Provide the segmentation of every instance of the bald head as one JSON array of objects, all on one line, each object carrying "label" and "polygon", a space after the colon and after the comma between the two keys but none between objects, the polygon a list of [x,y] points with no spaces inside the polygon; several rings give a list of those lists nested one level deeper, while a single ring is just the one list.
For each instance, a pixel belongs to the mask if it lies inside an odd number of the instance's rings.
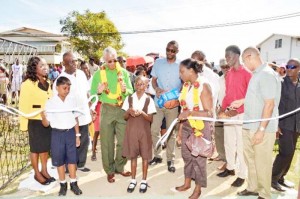
[{"label": "bald head", "polygon": [[293,58],[288,61],[289,62],[294,62],[298,65],[300,65],[300,60],[297,58]]},{"label": "bald head", "polygon": [[260,54],[259,50],[255,47],[250,47],[246,48],[243,52],[242,55],[247,54],[260,55]]},{"label": "bald head", "polygon": [[242,59],[245,66],[251,71],[253,71],[261,65],[262,65],[263,61],[262,61],[259,50],[255,47],[249,47],[245,49],[242,54]]}]

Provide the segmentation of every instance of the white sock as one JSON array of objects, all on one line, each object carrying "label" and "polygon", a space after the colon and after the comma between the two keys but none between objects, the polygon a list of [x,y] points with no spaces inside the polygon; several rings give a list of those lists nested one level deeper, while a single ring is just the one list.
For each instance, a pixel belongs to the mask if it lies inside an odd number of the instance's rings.
[{"label": "white sock", "polygon": [[70,183],[76,182],[77,181],[76,177],[75,179],[70,178]]},{"label": "white sock", "polygon": [[[140,186],[141,189],[145,189],[147,185],[144,185],[147,184],[147,181],[146,180],[143,180],[141,181],[141,185]],[[142,183],[143,183],[143,184]],[[145,183],[145,184],[144,183]]]},{"label": "white sock", "polygon": [[134,188],[137,183],[136,179],[131,179],[130,183],[129,188]]},{"label": "white sock", "polygon": [[66,183],[66,180],[62,180],[64,181],[60,181],[60,183],[64,183],[62,184]]}]

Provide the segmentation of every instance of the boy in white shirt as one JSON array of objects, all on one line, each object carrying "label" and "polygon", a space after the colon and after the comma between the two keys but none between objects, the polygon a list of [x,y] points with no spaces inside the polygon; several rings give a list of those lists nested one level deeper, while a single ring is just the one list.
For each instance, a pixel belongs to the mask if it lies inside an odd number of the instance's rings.
[{"label": "boy in white shirt", "polygon": [[[45,107],[46,116],[44,112],[41,113],[42,118],[42,122],[45,127],[50,125],[52,127],[51,138],[51,144],[52,164],[57,167],[60,182],[60,186],[59,196],[65,196],[67,191],[67,184],[65,178],[65,165],[67,163],[70,176],[70,184],[71,190],[77,195],[83,194],[82,193],[77,184],[76,174],[77,156],[77,151],[76,147],[80,147],[80,137],[78,121],[78,116],[79,114],[72,110],[76,110],[76,100],[69,95],[71,83],[69,79],[65,77],[58,77],[56,84],[56,88],[59,93],[48,100]],[[61,111],[57,112],[47,112],[49,110],[66,110],[65,112]]]}]

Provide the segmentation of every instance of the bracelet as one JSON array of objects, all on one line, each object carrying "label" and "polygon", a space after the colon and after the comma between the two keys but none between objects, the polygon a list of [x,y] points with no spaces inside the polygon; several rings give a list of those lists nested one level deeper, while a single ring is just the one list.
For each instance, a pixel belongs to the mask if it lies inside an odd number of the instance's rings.
[{"label": "bracelet", "polygon": [[80,133],[76,133],[76,137],[80,137],[82,135]]}]

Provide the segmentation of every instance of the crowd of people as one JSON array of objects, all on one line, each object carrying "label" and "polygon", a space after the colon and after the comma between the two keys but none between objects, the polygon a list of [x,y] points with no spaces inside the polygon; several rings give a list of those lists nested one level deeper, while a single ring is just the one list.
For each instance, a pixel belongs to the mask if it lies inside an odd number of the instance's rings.
[{"label": "crowd of people", "polygon": [[[283,186],[290,188],[294,186],[284,178],[288,171],[293,157],[300,128],[300,113],[295,113],[279,120],[261,121],[243,124],[243,120],[271,118],[287,113],[300,107],[300,83],[299,79],[300,63],[298,59],[290,59],[282,72],[280,67],[273,63],[268,64],[261,59],[260,52],[254,47],[248,47],[242,52],[237,45],[228,46],[225,50],[224,58],[220,59],[221,73],[214,72],[203,51],[198,50],[193,52],[190,58],[181,61],[176,57],[180,47],[176,41],[170,41],[166,46],[166,57],[158,58],[151,67],[140,66],[134,71],[126,71],[126,58],[119,56],[114,48],[108,46],[103,52],[103,62],[98,66],[93,58],[79,63],[72,53],[68,52],[63,55],[63,67],[61,73],[54,67],[48,69],[44,59],[37,57],[30,58],[23,83],[14,75],[14,82],[20,82],[19,89],[15,84],[14,91],[20,91],[19,108],[23,113],[29,113],[39,109],[45,109],[43,113],[32,118],[21,117],[20,130],[29,132],[30,158],[35,175],[34,179],[45,186],[56,180],[47,173],[48,152],[51,151],[52,163],[58,170],[60,186],[59,196],[66,195],[67,189],[66,172],[70,173],[70,186],[75,195],[83,194],[77,183],[76,171],[90,172],[86,164],[90,136],[92,140],[92,161],[97,161],[97,142],[100,135],[101,154],[102,164],[109,183],[115,183],[115,174],[131,178],[127,192],[133,192],[137,184],[136,176],[137,158],[141,157],[143,174],[139,192],[145,193],[148,187],[147,176],[148,167],[163,163],[162,147],[155,148],[160,137],[162,128],[169,128],[173,120],[178,118],[179,122],[166,142],[166,169],[172,173],[176,172],[174,161],[176,141],[181,145],[181,154],[184,164],[184,184],[175,188],[179,191],[185,191],[191,188],[191,182],[195,181],[195,187],[190,199],[199,198],[201,194],[201,188],[207,187],[207,157],[192,154],[186,143],[191,135],[199,136],[216,143],[216,152],[212,159],[224,161],[218,169],[222,171],[216,175],[221,178],[237,175],[232,187],[240,187],[247,181],[247,188],[237,194],[241,196],[256,196],[260,198],[271,198],[271,186],[278,191],[284,191]],[[158,102],[161,97],[173,89],[181,91],[180,96],[167,106],[159,106]],[[232,120],[233,122],[222,122],[192,121],[188,117],[206,117]],[[279,141],[279,153],[272,165],[272,152],[277,134]],[[123,170],[127,160],[131,160],[131,171]],[[89,102],[89,96],[98,95],[98,102]],[[40,171],[38,167],[39,159],[43,163]],[[0,66],[0,75],[6,72]],[[17,70],[18,63],[12,70]]]}]

